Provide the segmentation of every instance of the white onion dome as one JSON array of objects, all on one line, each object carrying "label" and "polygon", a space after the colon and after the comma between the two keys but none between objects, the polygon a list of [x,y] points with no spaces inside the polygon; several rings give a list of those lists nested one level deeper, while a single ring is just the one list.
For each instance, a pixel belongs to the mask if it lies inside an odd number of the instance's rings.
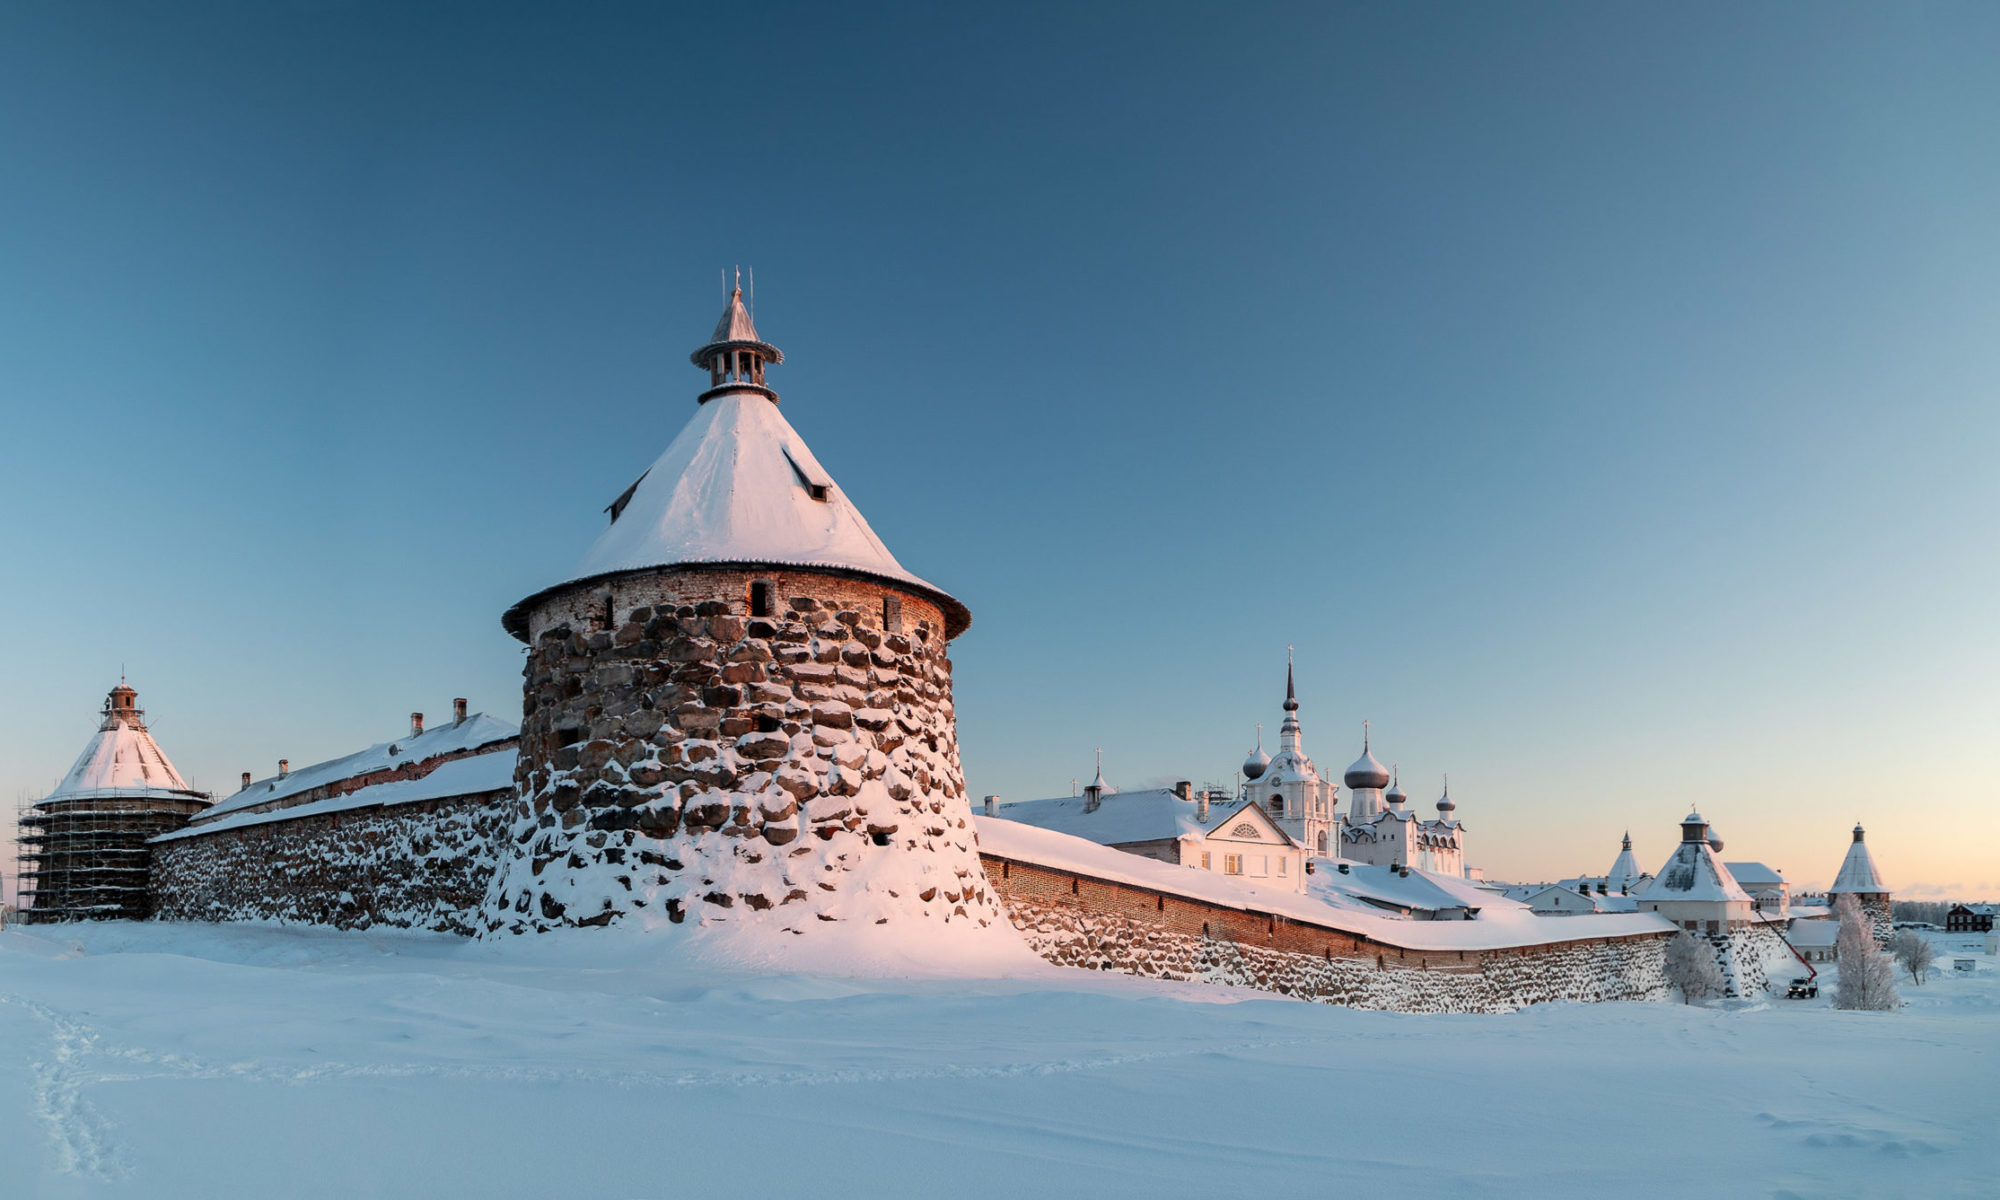
[{"label": "white onion dome", "polygon": [[1382,789],[1391,782],[1391,774],[1364,746],[1364,754],[1346,770],[1343,779],[1344,784],[1351,789]]},{"label": "white onion dome", "polygon": [[1392,806],[1399,806],[1407,802],[1407,795],[1400,787],[1399,774],[1393,777],[1389,788],[1384,797],[1385,801]]},{"label": "white onion dome", "polygon": [[1448,784],[1436,804],[1436,808],[1442,816],[1448,817],[1455,811],[1456,805],[1449,795]]},{"label": "white onion dome", "polygon": [[1712,851],[1719,854],[1724,850],[1724,842],[1715,831],[1712,826],[1708,831],[1707,841]]}]

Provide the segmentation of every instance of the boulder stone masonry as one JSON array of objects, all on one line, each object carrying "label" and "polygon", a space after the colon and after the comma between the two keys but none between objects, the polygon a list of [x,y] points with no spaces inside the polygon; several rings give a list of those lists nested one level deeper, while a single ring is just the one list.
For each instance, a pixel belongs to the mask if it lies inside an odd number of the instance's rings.
[{"label": "boulder stone masonry", "polygon": [[1504,1012],[1551,1001],[1657,1000],[1665,997],[1664,954],[1667,932],[1476,950],[1410,950],[1334,929],[989,855],[985,867],[1014,924],[1035,952],[1055,964],[1165,978],[1242,986],[1348,1007],[1416,1013]]},{"label": "boulder stone masonry", "polygon": [[[486,921],[495,930],[607,924],[630,914],[662,916],[671,923],[765,920],[802,934],[816,922],[928,919],[986,924],[1003,919],[977,857],[956,741],[944,615],[925,595],[868,579],[815,570],[678,566],[578,584],[540,598],[529,616],[518,796],[504,839],[511,850],[490,885]],[[753,584],[770,611],[752,615]]]},{"label": "boulder stone masonry", "polygon": [[150,887],[159,919],[203,921],[271,920],[360,929],[381,925],[475,935],[494,868],[496,836],[504,808],[498,795],[484,795],[283,819],[157,844]]}]

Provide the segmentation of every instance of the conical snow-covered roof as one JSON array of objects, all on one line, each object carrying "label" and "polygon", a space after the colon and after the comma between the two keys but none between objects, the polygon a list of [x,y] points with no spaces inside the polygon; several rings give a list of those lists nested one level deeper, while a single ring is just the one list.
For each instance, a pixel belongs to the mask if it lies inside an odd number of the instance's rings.
[{"label": "conical snow-covered roof", "polygon": [[[723,388],[700,404],[678,436],[611,510],[614,518],[560,587],[623,573],[683,565],[732,565],[816,568],[852,574],[914,589],[939,604],[945,615],[947,637],[956,637],[971,623],[968,609],[948,593],[903,568],[763,390]],[[733,298],[718,328],[716,340],[757,340],[739,296]],[[503,620],[506,629],[525,639],[528,612],[552,587],[512,607]]]},{"label": "conical snow-covered roof", "polygon": [[201,796],[182,778],[148,731],[143,720],[143,711],[136,707],[136,693],[122,683],[108,696],[100,726],[72,767],[44,803],[100,796],[174,796],[184,798]]},{"label": "conical snow-covered roof", "polygon": [[1619,890],[1623,890],[1640,879],[1642,875],[1633,853],[1629,832],[1623,838],[1621,850],[1607,874],[1606,881],[1608,887]]},{"label": "conical snow-covered roof", "polygon": [[1649,901],[1730,901],[1750,903],[1750,897],[1736,881],[1706,840],[1707,824],[1698,814],[1692,813],[1682,821],[1683,838],[1658,874],[1635,894]]},{"label": "conical snow-covered roof", "polygon": [[1891,891],[1877,871],[1864,840],[1864,830],[1858,822],[1853,831],[1853,839],[1833,885],[1827,889],[1830,894],[1846,893],[1883,894]]}]

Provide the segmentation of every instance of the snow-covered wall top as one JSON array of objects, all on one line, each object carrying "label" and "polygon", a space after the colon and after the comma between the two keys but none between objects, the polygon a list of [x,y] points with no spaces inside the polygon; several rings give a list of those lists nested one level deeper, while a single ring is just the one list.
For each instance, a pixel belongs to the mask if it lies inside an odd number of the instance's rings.
[{"label": "snow-covered wall top", "polygon": [[242,809],[275,801],[354,777],[485,746],[518,737],[518,726],[479,712],[458,723],[436,725],[419,735],[378,743],[358,752],[257,781],[213,806],[201,816],[205,824]]},{"label": "snow-covered wall top", "polygon": [[909,585],[942,598],[963,612],[963,607],[940,589],[903,568],[780,412],[778,404],[757,393],[730,393],[700,405],[687,425],[641,478],[622,511],[585,554],[567,583],[630,570],[687,564],[741,563],[830,568],[858,572]]},{"label": "snow-covered wall top", "polygon": [[[1231,877],[1173,865],[1119,851],[1079,838],[1002,819],[975,817],[981,853],[1228,906],[1268,913],[1415,950],[1493,949],[1671,932],[1674,925],[1650,913],[1544,917],[1462,881],[1411,871],[1411,881],[1465,896],[1482,911],[1475,920],[1417,921],[1387,915],[1355,894],[1346,894],[1334,875],[1315,876],[1310,896],[1258,887]],[[1371,889],[1389,886],[1386,880],[1374,880]]]},{"label": "snow-covered wall top", "polygon": [[239,812],[151,839],[155,843],[176,841],[260,824],[285,821],[374,806],[393,806],[447,798],[512,790],[517,753],[511,748],[444,763],[421,778],[386,782],[325,799],[273,811]]}]

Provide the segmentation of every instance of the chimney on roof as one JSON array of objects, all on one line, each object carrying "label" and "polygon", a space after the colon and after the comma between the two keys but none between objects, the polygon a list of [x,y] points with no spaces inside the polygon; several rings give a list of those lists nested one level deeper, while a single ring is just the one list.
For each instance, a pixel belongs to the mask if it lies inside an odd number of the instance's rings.
[{"label": "chimney on roof", "polygon": [[1178,798],[1183,801],[1192,801],[1192,782],[1187,780],[1181,780],[1176,782],[1173,789]]},{"label": "chimney on roof", "polygon": [[1211,796],[1211,789],[1205,788],[1197,795],[1197,817],[1198,821],[1204,822],[1208,819]]},{"label": "chimney on roof", "polygon": [[422,736],[424,726],[424,713],[414,711],[411,715],[411,737]]},{"label": "chimney on roof", "polygon": [[463,724],[467,717],[467,698],[460,697],[454,700],[454,726]]},{"label": "chimney on roof", "polygon": [[252,781],[252,777],[251,772],[245,771],[241,773],[241,787],[246,790],[250,785]]},{"label": "chimney on roof", "polygon": [[990,817],[997,816],[997,809],[999,805],[1000,797],[996,794],[985,796],[983,802],[983,815]]},{"label": "chimney on roof", "polygon": [[285,778],[289,772],[289,766],[288,759],[280,758],[278,765],[279,769],[278,774],[279,778]]}]

